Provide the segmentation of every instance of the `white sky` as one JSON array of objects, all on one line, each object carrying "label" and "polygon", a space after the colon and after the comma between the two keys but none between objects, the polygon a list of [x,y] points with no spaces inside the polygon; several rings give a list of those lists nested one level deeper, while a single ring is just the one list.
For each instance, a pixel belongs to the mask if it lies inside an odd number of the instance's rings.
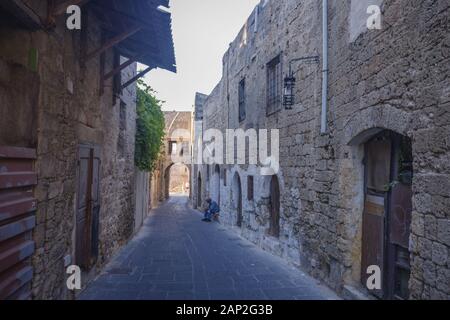
[{"label": "white sky", "polygon": [[172,25],[177,66],[178,70],[177,74],[159,69],[151,71],[145,78],[146,82],[156,91],[158,99],[166,101],[163,110],[168,111],[192,111],[196,92],[209,94],[220,80],[222,73],[222,58],[229,45],[234,39],[257,4],[260,0],[170,0],[170,9],[172,16]]}]

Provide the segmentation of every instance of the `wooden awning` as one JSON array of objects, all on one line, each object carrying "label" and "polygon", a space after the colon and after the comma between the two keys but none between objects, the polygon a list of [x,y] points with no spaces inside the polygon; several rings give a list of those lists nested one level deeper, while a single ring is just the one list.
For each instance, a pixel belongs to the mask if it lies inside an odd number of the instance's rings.
[{"label": "wooden awning", "polygon": [[[82,5],[92,10],[100,22],[106,38],[105,43],[99,44],[98,49],[88,54],[87,59],[94,57],[112,47],[116,48],[122,56],[149,66],[148,70],[159,67],[176,73],[176,65],[171,26],[171,14],[163,9],[169,6],[169,0],[53,0],[33,2],[22,0],[0,0],[0,17],[6,18],[17,21],[24,27],[31,29],[45,28],[55,17],[65,14],[65,10],[70,4]],[[32,8],[30,3],[34,5]]]},{"label": "wooden awning", "polygon": [[115,46],[122,56],[135,60],[152,68],[160,68],[176,72],[176,66],[174,48],[171,26],[171,15],[160,7],[168,7],[168,0],[91,0],[89,5],[98,17],[108,38],[120,37],[121,34],[126,38]]}]

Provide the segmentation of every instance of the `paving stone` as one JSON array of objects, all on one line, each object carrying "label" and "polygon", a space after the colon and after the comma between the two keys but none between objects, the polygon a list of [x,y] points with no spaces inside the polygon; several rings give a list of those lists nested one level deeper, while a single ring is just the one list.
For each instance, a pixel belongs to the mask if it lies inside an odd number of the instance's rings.
[{"label": "paving stone", "polygon": [[[230,241],[229,238],[239,239],[228,231],[219,232],[220,225],[199,223],[198,214],[188,208],[186,198],[173,198],[152,213],[146,221],[145,226],[137,236],[138,241],[131,241],[105,269],[115,274],[105,273],[92,282],[81,295],[79,299],[92,300],[128,300],[132,299],[145,300],[234,300],[297,299],[338,298],[330,291],[318,286],[316,282],[299,270],[288,267],[282,260],[273,258],[270,254],[249,243],[245,246],[240,246],[244,240]],[[128,268],[132,261],[132,268]]]}]

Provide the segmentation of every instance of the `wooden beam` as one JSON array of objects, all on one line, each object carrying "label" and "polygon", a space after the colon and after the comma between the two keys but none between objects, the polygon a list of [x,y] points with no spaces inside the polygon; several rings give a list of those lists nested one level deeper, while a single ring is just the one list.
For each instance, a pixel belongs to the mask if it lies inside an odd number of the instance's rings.
[{"label": "wooden beam", "polygon": [[141,58],[147,54],[140,54],[130,58],[125,62],[115,68],[111,71],[105,75],[104,74],[103,80],[105,81],[114,76],[119,72],[130,65],[135,62],[140,58]]},{"label": "wooden beam", "polygon": [[135,82],[139,79],[144,76],[154,68],[152,67],[148,67],[143,71],[141,72],[131,79],[124,84],[122,85],[122,89],[124,89]]},{"label": "wooden beam", "polygon": [[66,13],[68,7],[72,5],[75,5],[82,6],[91,0],[69,0],[55,7],[52,13],[53,16],[56,17]]},{"label": "wooden beam", "polygon": [[106,51],[112,47],[127,39],[129,37],[133,35],[142,29],[142,27],[140,26],[136,26],[116,36],[109,40],[105,43],[99,48],[90,53],[87,54],[84,60],[86,62],[98,55]]}]

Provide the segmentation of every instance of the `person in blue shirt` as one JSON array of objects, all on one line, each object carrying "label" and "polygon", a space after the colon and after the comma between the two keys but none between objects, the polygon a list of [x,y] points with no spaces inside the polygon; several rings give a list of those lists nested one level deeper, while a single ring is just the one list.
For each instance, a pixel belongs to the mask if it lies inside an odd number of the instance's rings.
[{"label": "person in blue shirt", "polygon": [[205,212],[204,218],[202,221],[206,222],[210,222],[212,221],[212,217],[220,212],[220,210],[219,206],[216,202],[209,198],[206,201],[207,205],[208,203],[208,208]]}]

